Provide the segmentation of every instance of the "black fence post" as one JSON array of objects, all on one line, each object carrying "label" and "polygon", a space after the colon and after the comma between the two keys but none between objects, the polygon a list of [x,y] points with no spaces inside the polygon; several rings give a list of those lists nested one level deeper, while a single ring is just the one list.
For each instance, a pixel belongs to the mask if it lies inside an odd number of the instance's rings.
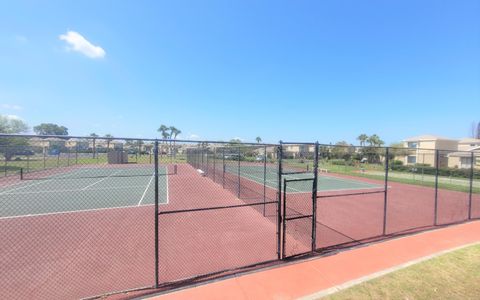
[{"label": "black fence post", "polygon": [[241,181],[240,172],[241,174],[240,167],[240,158],[241,150],[239,145],[238,150],[238,187],[237,192],[239,200],[241,197]]},{"label": "black fence post", "polygon": [[474,166],[475,160],[474,153],[472,150],[471,155],[471,160],[470,158],[471,163],[470,174],[469,193],[469,208],[468,217],[469,221],[471,219],[472,207],[472,202],[473,184],[474,170]]},{"label": "black fence post", "polygon": [[266,203],[265,205],[266,199],[266,174],[267,170],[266,165],[267,159],[266,161],[267,151],[267,147],[265,144],[264,149],[264,154],[263,165],[264,169],[263,178],[263,199],[264,203],[263,212],[264,217],[266,214]]},{"label": "black fence post", "polygon": [[313,253],[316,249],[316,243],[317,211],[317,203],[318,175],[318,171],[319,149],[319,145],[318,140],[315,144],[314,149],[314,164],[313,168],[314,176],[312,194],[312,251]]},{"label": "black fence post", "polygon": [[213,153],[213,180],[215,183],[216,171],[216,147],[214,144]]},{"label": "black fence post", "polygon": [[282,233],[281,235],[282,214],[281,210],[282,192],[282,158],[283,156],[282,141],[279,141],[279,145],[277,149],[278,168],[277,173],[278,178],[277,187],[277,255],[280,260],[282,256],[281,249]]},{"label": "black fence post", "polygon": [[159,284],[159,227],[159,201],[158,178],[158,141],[155,141],[154,150],[154,176],[155,184],[154,182],[155,194],[155,217],[154,221],[155,225],[155,288],[158,288]]},{"label": "black fence post", "polygon": [[96,153],[96,140],[94,137],[93,142],[93,146],[92,151],[93,159],[95,159]]},{"label": "black fence post", "polygon": [[207,147],[205,147],[206,151],[205,150],[206,154],[206,159],[205,157],[206,166],[204,170],[205,174],[205,176],[209,177],[210,176],[209,167],[209,152]]},{"label": "black fence post", "polygon": [[383,235],[386,235],[387,219],[387,208],[388,202],[387,204],[388,196],[388,186],[389,166],[389,149],[390,148],[386,147],[385,152],[385,169],[384,188],[384,206],[383,231]]},{"label": "black fence post", "polygon": [[223,147],[222,150],[222,187],[225,188],[225,173],[226,169],[225,160],[225,147]]},{"label": "black fence post", "polygon": [[70,166],[70,154],[71,148],[67,148],[67,166]]},{"label": "black fence post", "polygon": [[436,165],[435,172],[435,201],[434,220],[434,225],[437,225],[438,213],[438,185],[439,167],[439,149],[435,150],[435,167]]},{"label": "black fence post", "polygon": [[282,259],[286,257],[285,252],[286,238],[285,240],[286,234],[286,192],[287,180],[288,179],[284,178],[283,183],[283,214],[282,212],[283,217],[283,221],[282,232],[283,232],[282,237]]},{"label": "black fence post", "polygon": [[[7,169],[8,165],[6,164],[8,164],[7,155],[5,155],[4,158],[4,174],[6,178],[7,174]],[[8,149],[8,145],[6,148],[6,152],[10,151]]]}]

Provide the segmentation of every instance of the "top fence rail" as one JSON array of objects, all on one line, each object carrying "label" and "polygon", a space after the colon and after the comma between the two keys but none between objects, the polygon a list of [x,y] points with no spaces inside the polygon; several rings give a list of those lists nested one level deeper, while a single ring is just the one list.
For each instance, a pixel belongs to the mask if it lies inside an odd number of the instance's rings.
[{"label": "top fence rail", "polygon": [[186,143],[190,144],[197,143],[226,144],[241,146],[241,145],[256,146],[265,146],[274,147],[282,145],[309,145],[313,146],[317,143],[321,147],[344,148],[352,147],[361,148],[383,149],[390,148],[388,149],[408,150],[412,151],[416,150],[435,151],[435,150],[444,151],[464,153],[470,153],[473,151],[450,149],[421,148],[419,147],[414,148],[404,147],[377,146],[367,145],[339,145],[314,142],[294,142],[290,141],[286,142],[282,141],[278,143],[268,143],[246,142],[237,142],[214,140],[198,140],[176,139],[146,138],[116,137],[118,136],[110,137],[104,137],[100,136],[96,137],[90,136],[56,135],[46,135],[24,134],[0,134],[0,138],[12,138],[16,137],[31,138],[56,138],[65,140],[72,139],[118,140],[133,141],[143,141],[154,142],[158,141],[159,143],[166,142]]}]

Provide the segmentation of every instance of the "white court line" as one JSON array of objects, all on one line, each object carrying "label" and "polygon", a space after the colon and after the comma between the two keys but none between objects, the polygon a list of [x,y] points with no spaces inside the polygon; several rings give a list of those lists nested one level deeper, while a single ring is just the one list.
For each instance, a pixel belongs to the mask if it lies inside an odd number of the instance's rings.
[{"label": "white court line", "polygon": [[93,186],[101,182],[102,182],[107,179],[119,173],[120,172],[122,171],[120,170],[117,171],[112,173],[106,177],[103,178],[93,183],[88,185],[81,189],[82,190],[87,190],[88,188]]},{"label": "white court line", "polygon": [[[84,191],[81,189],[65,189],[63,190],[50,190],[32,191],[28,192],[10,193],[6,193],[3,195],[17,195],[32,194],[53,193],[75,192],[77,192]],[[145,186],[141,185],[136,185],[138,186],[130,186],[112,187],[108,187],[92,189],[88,190],[89,191],[100,191],[104,190],[121,189],[139,188],[143,188]]]},{"label": "white court line", "polygon": [[[51,181],[55,179],[60,179],[58,178],[52,177],[54,178],[51,178],[43,180],[39,180],[39,181],[29,185],[22,186],[17,188],[11,189],[1,192],[0,191],[0,195],[8,193],[12,191],[23,189],[29,187],[30,187],[43,183]],[[82,170],[80,172],[84,171],[86,170]]]},{"label": "white court line", "polygon": [[146,187],[139,202],[138,202],[137,206],[140,206],[149,188],[151,183],[153,180],[155,176],[154,174],[153,174]]},{"label": "white court line", "polygon": [[[30,217],[44,216],[51,215],[69,214],[85,212],[99,211],[106,210],[118,209],[127,208],[136,208],[140,207],[136,205],[131,205],[129,206],[110,207],[102,208],[91,209],[79,210],[67,211],[57,212],[45,213],[35,214],[31,214],[14,216],[0,217],[0,220],[7,219],[23,218]],[[149,206],[153,206],[155,204],[143,204],[145,205],[141,205],[141,207]],[[160,203],[158,204],[162,204],[164,203]]]},{"label": "white court line", "polygon": [[[343,189],[327,190],[319,190],[319,192],[330,192],[343,191],[355,190],[359,190],[374,189],[383,187],[381,186],[375,186],[373,187],[352,188]],[[297,193],[308,193],[311,191],[303,191],[287,186],[287,189],[293,190]],[[254,178],[256,178],[263,181],[263,178],[258,177],[250,174],[247,175]],[[261,183],[248,178],[243,177],[248,180],[249,180],[258,184],[262,184]],[[273,183],[277,186],[276,181],[266,180],[266,182]],[[346,180],[332,176],[330,176],[334,179],[340,179],[344,181],[349,182],[348,180]],[[293,179],[297,179],[297,177],[289,177]],[[287,177],[290,175],[285,175],[283,176]],[[274,186],[270,188],[276,188],[276,186]],[[388,186],[389,189],[392,186]],[[290,193],[295,194],[295,193],[290,192]],[[350,181],[355,181],[356,180],[352,180]]]}]

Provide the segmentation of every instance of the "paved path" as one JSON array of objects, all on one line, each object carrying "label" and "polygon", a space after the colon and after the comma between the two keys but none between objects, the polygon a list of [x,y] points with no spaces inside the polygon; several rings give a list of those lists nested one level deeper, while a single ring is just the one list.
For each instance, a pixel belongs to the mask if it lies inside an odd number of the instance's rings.
[{"label": "paved path", "polygon": [[399,268],[433,255],[470,244],[480,242],[480,221],[475,221],[387,241],[345,251],[329,256],[307,260],[239,276],[165,294],[152,298],[157,300],[184,299],[293,299],[306,297],[314,299],[343,287],[347,287],[355,283]]}]

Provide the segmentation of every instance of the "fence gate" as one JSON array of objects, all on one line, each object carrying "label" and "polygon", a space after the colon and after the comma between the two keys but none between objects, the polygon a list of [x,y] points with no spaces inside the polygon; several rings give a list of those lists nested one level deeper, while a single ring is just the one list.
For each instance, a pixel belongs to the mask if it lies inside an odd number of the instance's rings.
[{"label": "fence gate", "polygon": [[282,212],[283,218],[282,258],[287,258],[304,254],[309,253],[315,249],[315,207],[313,198],[311,193],[290,192],[296,190],[295,186],[301,185],[306,186],[313,187],[314,178],[289,179],[283,178],[283,200],[282,198],[283,206]]}]

